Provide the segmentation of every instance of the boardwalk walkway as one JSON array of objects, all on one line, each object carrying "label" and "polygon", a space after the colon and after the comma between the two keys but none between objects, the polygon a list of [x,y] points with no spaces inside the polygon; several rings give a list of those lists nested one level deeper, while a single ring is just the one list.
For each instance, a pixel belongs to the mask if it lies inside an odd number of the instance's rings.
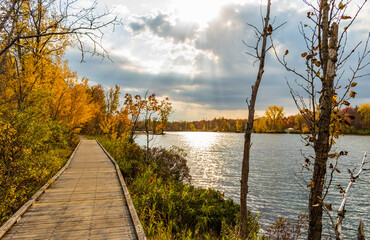
[{"label": "boardwalk walkway", "polygon": [[[133,224],[137,218],[132,218],[132,211],[133,207],[131,205],[131,215],[129,207],[132,200],[127,203],[121,182],[115,166],[100,146],[95,140],[82,140],[68,167],[52,186],[47,189],[9,230],[2,239],[114,239],[146,239],[138,235],[138,227]],[[140,225],[139,230],[142,229]]]}]

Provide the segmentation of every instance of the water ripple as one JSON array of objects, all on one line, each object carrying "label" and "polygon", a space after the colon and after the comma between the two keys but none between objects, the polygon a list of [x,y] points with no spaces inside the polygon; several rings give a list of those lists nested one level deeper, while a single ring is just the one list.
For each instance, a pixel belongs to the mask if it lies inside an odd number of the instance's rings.
[{"label": "water ripple", "polygon": [[[296,177],[295,173],[299,172],[303,159],[300,150],[308,154],[312,153],[304,146],[299,135],[265,134],[253,134],[252,141],[249,182],[250,190],[248,197],[248,204],[254,212],[261,212],[261,222],[264,228],[268,227],[279,217],[283,216],[292,221],[296,220],[299,214],[307,211],[308,194],[303,192],[308,190],[299,188],[298,182],[304,185],[302,180]],[[188,153],[188,163],[192,177],[192,183],[196,186],[207,188],[214,188],[225,193],[225,196],[239,203],[241,165],[243,149],[243,134],[222,133],[184,132],[173,132],[162,136],[158,136],[152,144],[156,146],[169,147],[173,145],[180,146]],[[346,209],[346,217],[344,221],[343,231],[346,239],[355,237],[360,219],[364,221],[366,235],[370,236],[370,204],[369,200],[370,190],[370,173],[362,175],[351,190]],[[344,136],[339,139],[335,147],[338,151],[345,150],[349,152],[348,156],[340,159],[339,166],[343,173],[338,175],[333,184],[339,183],[345,186],[348,184],[349,177],[347,173],[347,168],[351,169],[360,163],[364,151],[370,152],[370,136]],[[327,197],[333,201],[333,209],[338,209],[341,196],[337,190],[333,190]],[[136,139],[139,144],[145,144],[144,136],[140,136]],[[331,213],[335,216],[335,210]]]}]

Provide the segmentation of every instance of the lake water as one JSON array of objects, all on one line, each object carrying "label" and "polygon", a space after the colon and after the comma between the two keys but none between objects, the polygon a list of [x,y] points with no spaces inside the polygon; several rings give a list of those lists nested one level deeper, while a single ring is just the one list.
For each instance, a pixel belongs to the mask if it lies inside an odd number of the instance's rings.
[{"label": "lake water", "polygon": [[[296,220],[298,215],[307,211],[308,197],[308,189],[299,185],[305,185],[302,179],[298,177],[304,160],[302,153],[309,154],[313,151],[309,147],[305,147],[300,135],[290,134],[252,134],[252,143],[249,180],[248,206],[255,212],[260,212],[262,225],[265,230],[270,225],[279,217],[284,217],[292,221]],[[193,185],[205,188],[213,188],[225,193],[225,197],[232,198],[235,202],[239,202],[241,165],[242,159],[244,134],[234,133],[197,132],[169,132],[162,136],[155,136],[150,146],[162,146],[168,148],[174,145],[184,149],[188,154],[187,158]],[[355,239],[357,229],[360,220],[364,220],[366,237],[370,237],[370,172],[366,172],[361,175],[359,180],[355,182],[346,205],[346,216],[344,220],[343,231],[346,239]],[[338,168],[343,172],[336,175],[336,181],[329,197],[333,206],[332,214],[335,218],[341,197],[339,190],[335,189],[335,184],[340,183],[346,188],[349,180],[348,168],[352,169],[360,164],[365,151],[370,152],[370,136],[341,136],[334,148],[338,151],[348,151],[348,156],[340,157]],[[141,135],[135,141],[141,145],[145,145],[145,136]],[[308,178],[308,171],[303,173]]]}]

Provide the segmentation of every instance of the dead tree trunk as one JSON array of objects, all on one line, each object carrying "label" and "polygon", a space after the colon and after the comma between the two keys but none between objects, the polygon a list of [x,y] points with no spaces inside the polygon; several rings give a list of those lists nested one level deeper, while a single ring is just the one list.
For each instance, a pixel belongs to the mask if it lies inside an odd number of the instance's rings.
[{"label": "dead tree trunk", "polygon": [[256,45],[256,49],[257,55],[259,62],[259,68],[257,77],[255,83],[252,87],[251,99],[249,104],[247,100],[248,108],[249,112],[247,125],[245,131],[244,147],[242,167],[241,181],[240,200],[240,213],[239,234],[239,238],[243,239],[247,239],[247,219],[248,215],[247,208],[248,181],[249,169],[250,154],[251,140],[251,136],[253,128],[254,117],[255,107],[256,100],[259,87],[264,72],[265,58],[266,52],[267,38],[272,32],[272,28],[269,24],[270,12],[271,0],[268,0],[266,16],[264,20],[264,27],[262,35],[261,33],[262,43],[261,52],[259,53]]},{"label": "dead tree trunk", "polygon": [[332,102],[334,91],[335,66],[337,58],[338,27],[336,23],[333,23],[331,31],[330,45],[328,48],[329,25],[328,16],[329,10],[329,6],[326,0],[321,0],[322,26],[322,49],[321,53],[323,66],[322,67],[323,71],[321,95],[319,101],[320,111],[319,109],[318,130],[317,139],[314,140],[315,161],[312,182],[312,186],[310,190],[309,203],[309,217],[308,240],[316,240],[321,239],[322,229],[323,199],[322,197],[323,189],[326,173],[328,154],[330,150],[330,146],[329,142],[330,136],[330,128],[332,109]]}]

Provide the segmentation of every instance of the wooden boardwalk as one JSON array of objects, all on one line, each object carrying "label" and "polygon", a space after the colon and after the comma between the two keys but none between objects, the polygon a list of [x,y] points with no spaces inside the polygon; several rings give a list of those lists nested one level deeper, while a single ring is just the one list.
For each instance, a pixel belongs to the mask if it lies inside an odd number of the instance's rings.
[{"label": "wooden boardwalk", "polygon": [[50,187],[40,196],[24,214],[17,218],[17,222],[6,232],[2,239],[4,240],[11,239],[145,239],[145,237],[130,198],[128,194],[121,175],[116,171],[117,165],[110,158],[99,144],[94,140],[82,140],[72,158],[68,167]]}]

